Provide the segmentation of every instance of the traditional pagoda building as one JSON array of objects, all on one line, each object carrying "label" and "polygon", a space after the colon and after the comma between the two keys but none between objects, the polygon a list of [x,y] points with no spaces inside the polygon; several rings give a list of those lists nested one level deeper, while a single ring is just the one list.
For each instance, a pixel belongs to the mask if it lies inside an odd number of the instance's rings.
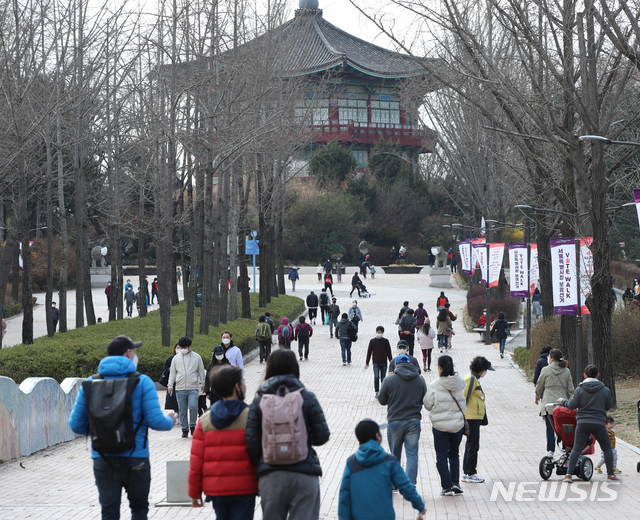
[{"label": "traditional pagoda building", "polygon": [[316,92],[310,87],[297,105],[296,112],[307,117],[311,129],[309,143],[297,161],[302,176],[310,175],[305,167],[315,149],[322,144],[335,141],[351,147],[359,170],[364,170],[371,150],[381,140],[399,145],[406,161],[417,167],[419,154],[432,152],[436,133],[418,124],[418,106],[409,104],[408,96],[403,96],[403,88],[408,79],[418,78],[421,92],[417,99],[431,90],[426,65],[430,60],[421,60],[374,45],[347,33],[325,20],[317,0],[300,0],[300,7],[293,18],[273,31],[278,34],[283,52],[279,59],[280,70],[287,76],[307,76],[309,85],[324,85]]}]

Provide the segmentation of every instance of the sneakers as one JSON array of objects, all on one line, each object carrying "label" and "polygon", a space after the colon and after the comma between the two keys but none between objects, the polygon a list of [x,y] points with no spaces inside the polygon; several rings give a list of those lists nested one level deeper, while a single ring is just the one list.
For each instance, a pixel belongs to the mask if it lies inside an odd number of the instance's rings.
[{"label": "sneakers", "polygon": [[346,366],[346,364],[347,363],[343,362],[343,366]]},{"label": "sneakers", "polygon": [[594,468],[596,472],[597,473],[601,474],[602,473],[601,468],[600,466],[597,466]]},{"label": "sneakers", "polygon": [[453,494],[457,495],[463,494],[463,491],[458,483],[452,483],[452,485],[451,490],[455,493]]},{"label": "sneakers", "polygon": [[423,371],[426,372],[427,371],[427,367],[425,363],[424,366]]},{"label": "sneakers", "polygon": [[441,492],[440,490],[440,495],[443,496],[454,496],[455,493],[454,492],[451,488],[442,488]]},{"label": "sneakers", "polygon": [[572,483],[573,482],[572,477],[571,475],[567,475],[563,478],[562,482],[568,483]]},{"label": "sneakers", "polygon": [[613,474],[615,475],[609,475],[607,476],[607,480],[612,481],[622,481],[622,478],[617,475]]},{"label": "sneakers", "polygon": [[547,456],[553,458],[554,456],[554,452],[552,451],[548,451],[547,454]]},{"label": "sneakers", "polygon": [[379,393],[379,392],[375,392],[375,397],[377,400]]},{"label": "sneakers", "polygon": [[191,428],[190,426],[190,430],[191,436],[193,436],[195,429],[195,428],[193,425]]},{"label": "sneakers", "polygon": [[432,370],[429,368],[427,368],[427,372],[430,372]]},{"label": "sneakers", "polygon": [[504,358],[504,355],[502,354],[500,354],[500,358]]},{"label": "sneakers", "polygon": [[620,472],[622,471],[617,468],[615,468],[614,471],[614,473],[619,474],[617,473],[622,473]]},{"label": "sneakers", "polygon": [[188,438],[188,436],[189,430],[187,428],[183,428],[182,431],[182,438]]},{"label": "sneakers", "polygon": [[303,361],[303,357],[301,355],[300,357],[300,361]]},{"label": "sneakers", "polygon": [[484,482],[485,479],[476,474],[472,474],[474,475],[463,475],[463,482],[472,483],[480,483]]}]

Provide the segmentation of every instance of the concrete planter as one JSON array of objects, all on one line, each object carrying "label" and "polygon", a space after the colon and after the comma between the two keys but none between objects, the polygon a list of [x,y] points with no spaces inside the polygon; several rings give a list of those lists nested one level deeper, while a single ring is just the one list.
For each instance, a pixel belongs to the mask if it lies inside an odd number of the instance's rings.
[{"label": "concrete planter", "polygon": [[386,274],[419,274],[424,267],[418,266],[405,266],[399,265],[401,266],[383,266],[382,268]]}]

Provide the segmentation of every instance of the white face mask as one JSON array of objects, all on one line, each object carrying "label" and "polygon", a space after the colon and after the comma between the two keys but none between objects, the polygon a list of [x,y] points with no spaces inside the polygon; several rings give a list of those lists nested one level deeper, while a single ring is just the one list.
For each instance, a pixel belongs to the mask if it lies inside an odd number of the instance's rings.
[{"label": "white face mask", "polygon": [[223,344],[228,345],[230,344],[231,340],[227,338],[224,338],[222,341]]},{"label": "white face mask", "polygon": [[224,355],[223,354],[219,354],[215,356],[218,361],[221,361],[224,357]]},{"label": "white face mask", "polygon": [[383,337],[383,333],[378,333],[377,332],[376,337],[379,339]]},{"label": "white face mask", "polygon": [[352,307],[355,308],[357,307],[357,304],[353,303],[355,304],[352,304]]},{"label": "white face mask", "polygon": [[177,350],[176,348],[176,354],[184,354],[186,353],[186,349],[182,348],[178,348]]},{"label": "white face mask", "polygon": [[137,353],[134,357],[134,359],[132,361],[134,365],[135,368],[137,369],[139,359],[137,355]]}]

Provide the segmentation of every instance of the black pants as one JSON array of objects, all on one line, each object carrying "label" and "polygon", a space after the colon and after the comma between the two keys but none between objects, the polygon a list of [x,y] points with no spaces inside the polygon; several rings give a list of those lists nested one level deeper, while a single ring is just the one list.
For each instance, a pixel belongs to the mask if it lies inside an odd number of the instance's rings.
[{"label": "black pants", "polygon": [[611,446],[610,438],[606,426],[602,424],[578,423],[575,432],[574,443],[569,460],[567,470],[567,475],[572,475],[579,457],[587,442],[589,435],[592,434],[600,446],[604,457],[608,475],[614,475],[614,471],[613,452]]},{"label": "black pants", "polygon": [[309,317],[309,321],[316,318],[317,316],[317,307],[313,307],[312,309],[310,306],[308,317]]},{"label": "black pants", "polygon": [[151,303],[153,306],[154,302],[154,298],[157,299],[158,297],[158,296],[157,292],[153,291],[152,290],[151,299]]},{"label": "black pants", "polygon": [[332,297],[334,296],[334,294],[332,288],[332,284],[325,282],[324,288],[330,292]]},{"label": "black pants", "polygon": [[270,339],[268,340],[259,340],[259,353],[260,361],[266,360],[269,356],[271,352],[271,349],[272,343]]},{"label": "black pants", "polygon": [[298,348],[299,356],[302,360],[303,356],[303,348],[304,350],[304,358],[308,360],[309,350],[309,338],[299,338],[298,341]]},{"label": "black pants", "polygon": [[352,288],[350,294],[350,298],[355,290],[357,290],[359,298],[361,296],[360,287],[357,285],[352,285]]},{"label": "black pants", "polygon": [[469,428],[469,436],[467,437],[463,461],[463,475],[475,475],[477,472],[477,457],[479,449],[480,428],[482,420],[471,419],[468,420]]},{"label": "black pants", "polygon": [[415,336],[412,334],[401,334],[400,332],[399,336],[401,340],[406,340],[409,346],[409,355],[413,357],[414,348]]}]

